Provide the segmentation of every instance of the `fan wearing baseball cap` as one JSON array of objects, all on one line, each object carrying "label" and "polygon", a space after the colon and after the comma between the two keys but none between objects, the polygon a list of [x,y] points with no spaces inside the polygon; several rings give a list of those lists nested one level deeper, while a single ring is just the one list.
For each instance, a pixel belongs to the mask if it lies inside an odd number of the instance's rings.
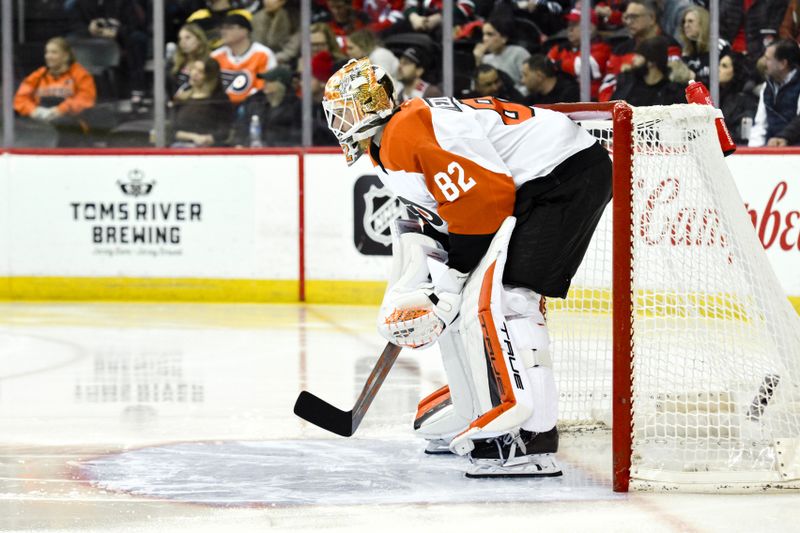
[{"label": "fan wearing baseball cap", "polygon": [[213,52],[212,56],[220,64],[223,85],[232,103],[236,105],[240,104],[263,87],[263,82],[257,75],[277,66],[277,59],[271,49],[251,39],[252,23],[252,16],[247,10],[234,10],[228,12],[222,23],[222,37],[224,45]]},{"label": "fan wearing baseball cap", "polygon": [[[580,22],[581,16],[580,7],[575,7],[565,17],[567,24],[566,36],[568,42],[552,46],[546,56],[563,72],[579,80],[581,67],[581,54],[580,50],[581,30]],[[611,54],[611,46],[602,40],[597,34],[598,16],[594,9],[590,9],[590,66],[591,96],[592,100],[597,100],[600,86],[604,75],[607,62]]]},{"label": "fan wearing baseball cap", "polygon": [[399,99],[401,102],[412,98],[419,97],[425,98],[442,96],[443,94],[439,87],[429,83],[422,78],[426,71],[428,62],[423,54],[418,48],[412,47],[407,47],[401,55],[399,61],[397,80],[401,85]]},{"label": "fan wearing baseball cap", "polygon": [[217,48],[222,45],[221,29],[222,21],[233,8],[230,0],[207,0],[205,8],[198,9],[190,14],[185,23],[194,23],[201,27],[205,33],[212,49]]}]

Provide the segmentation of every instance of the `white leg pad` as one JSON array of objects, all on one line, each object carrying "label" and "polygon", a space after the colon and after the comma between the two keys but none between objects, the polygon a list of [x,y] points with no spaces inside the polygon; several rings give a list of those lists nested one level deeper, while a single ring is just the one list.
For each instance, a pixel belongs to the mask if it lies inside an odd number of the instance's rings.
[{"label": "white leg pad", "polygon": [[473,399],[478,416],[473,419],[468,429],[455,437],[451,443],[451,450],[460,454],[470,452],[471,444],[468,440],[492,437],[520,428],[533,414],[532,397],[530,393],[531,385],[525,366],[525,355],[516,351],[503,311],[503,293],[502,280],[508,242],[515,223],[514,217],[509,217],[497,232],[486,254],[469,278],[463,292],[460,329],[465,350],[459,359],[466,375],[471,382],[475,394]]},{"label": "white leg pad", "polygon": [[502,281],[508,239],[513,229],[514,218],[509,217],[497,233],[487,253],[477,268],[472,272],[463,292],[460,329],[464,350],[457,359],[468,382],[475,416],[467,428],[452,439],[450,448],[454,453],[463,454],[472,450],[472,440],[493,437],[523,428],[527,430],[541,432],[549,430],[555,425],[558,414],[557,406],[558,398],[549,355],[549,337],[543,315],[540,308],[541,297],[533,291],[522,288],[503,288]]},{"label": "white leg pad", "polygon": [[558,417],[558,394],[552,368],[538,366],[527,370],[533,396],[532,400],[534,407],[532,416],[521,425],[523,429],[535,432],[547,432],[556,425]]},{"label": "white leg pad", "polygon": [[522,425],[523,429],[536,432],[544,432],[554,428],[558,417],[558,394],[555,382],[549,350],[550,340],[540,303],[541,299],[540,295],[528,289],[520,288],[505,288],[504,299],[508,328],[517,351],[522,354],[531,387],[529,391],[534,412]]},{"label": "white leg pad", "polygon": [[418,425],[415,422],[415,431],[417,435],[429,440],[450,440],[457,434],[463,432],[476,417],[474,403],[474,393],[472,380],[467,379],[464,369],[459,359],[464,350],[459,332],[450,326],[438,340],[448,384],[451,404],[437,410]]}]

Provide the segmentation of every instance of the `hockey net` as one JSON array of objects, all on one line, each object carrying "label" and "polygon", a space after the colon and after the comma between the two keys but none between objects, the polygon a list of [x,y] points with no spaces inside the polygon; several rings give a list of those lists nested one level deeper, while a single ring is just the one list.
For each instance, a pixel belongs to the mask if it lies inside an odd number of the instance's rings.
[{"label": "hockey net", "polygon": [[614,198],[600,224],[566,300],[547,300],[547,318],[552,337],[553,360],[560,393],[560,423],[564,429],[612,426],[615,490],[639,489],[650,490],[742,491],[800,487],[800,320],[781,289],[757,237],[719,147],[711,107],[693,105],[635,108],[623,104],[554,105],[580,122],[608,147],[614,161]]}]

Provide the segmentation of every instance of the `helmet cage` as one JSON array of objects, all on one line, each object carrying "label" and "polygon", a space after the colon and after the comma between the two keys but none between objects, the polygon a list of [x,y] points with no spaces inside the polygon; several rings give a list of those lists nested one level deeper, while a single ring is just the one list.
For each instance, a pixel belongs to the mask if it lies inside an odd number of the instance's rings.
[{"label": "helmet cage", "polygon": [[358,142],[373,135],[381,124],[385,123],[394,108],[391,80],[383,69],[370,63],[367,57],[349,62],[331,77],[327,83],[322,104],[326,117],[327,125],[339,141],[350,165],[363,153]]}]

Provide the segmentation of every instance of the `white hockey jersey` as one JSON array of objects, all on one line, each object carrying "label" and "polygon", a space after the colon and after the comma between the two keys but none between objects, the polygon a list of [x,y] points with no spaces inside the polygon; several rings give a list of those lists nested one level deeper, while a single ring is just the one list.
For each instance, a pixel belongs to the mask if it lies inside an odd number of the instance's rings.
[{"label": "white hockey jersey", "polygon": [[489,235],[496,232],[503,220],[513,214],[516,190],[524,183],[547,175],[569,157],[595,144],[594,138],[562,113],[506,102],[489,97],[460,100],[448,97],[406,100],[385,127],[376,154],[374,145],[370,155],[384,184],[408,206],[440,232],[463,235]]}]

